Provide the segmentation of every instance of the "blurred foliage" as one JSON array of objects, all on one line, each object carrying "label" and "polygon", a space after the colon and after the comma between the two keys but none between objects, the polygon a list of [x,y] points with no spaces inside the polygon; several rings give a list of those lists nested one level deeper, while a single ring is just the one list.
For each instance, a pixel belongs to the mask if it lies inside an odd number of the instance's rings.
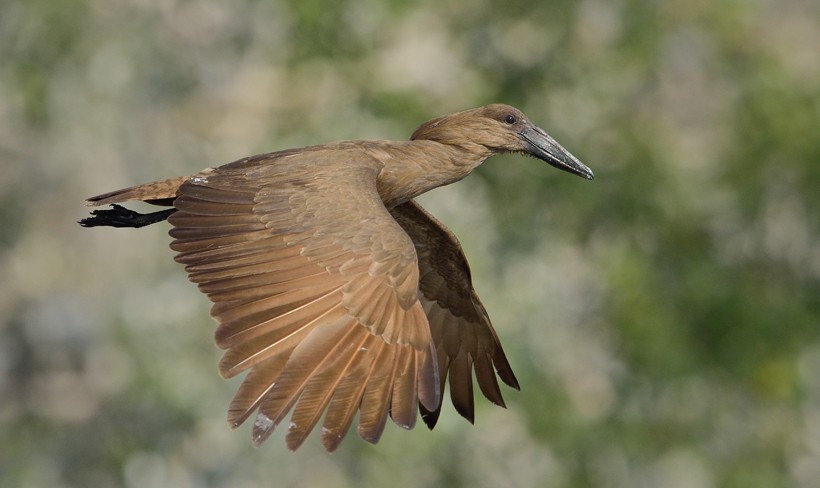
[{"label": "blurred foliage", "polygon": [[[817,2],[596,0],[540,2],[464,1],[347,1],[5,0],[0,9],[0,347],[0,486],[525,486],[814,487],[820,479],[820,239],[820,6]],[[465,181],[422,197],[424,204],[459,234],[474,270],[474,278],[522,385],[522,392],[506,391],[507,411],[477,400],[477,422],[472,427],[447,406],[435,431],[388,429],[379,445],[369,446],[351,434],[335,455],[325,455],[314,437],[296,455],[285,451],[281,432],[260,449],[251,448],[247,425],[232,433],[223,416],[236,383],[219,380],[207,303],[174,262],[163,227],[134,230],[83,230],[74,223],[85,214],[84,197],[148,180],[189,173],[258,152],[349,138],[406,138],[424,119],[497,100],[518,106],[597,172],[589,183],[517,155],[493,158]]]}]

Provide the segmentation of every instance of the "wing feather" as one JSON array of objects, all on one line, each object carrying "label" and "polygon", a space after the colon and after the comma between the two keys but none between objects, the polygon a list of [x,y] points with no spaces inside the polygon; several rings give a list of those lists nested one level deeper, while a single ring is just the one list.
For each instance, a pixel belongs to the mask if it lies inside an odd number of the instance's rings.
[{"label": "wing feather", "polygon": [[380,439],[386,424],[397,366],[399,362],[401,350],[394,348],[383,348],[382,352],[377,359],[379,365],[385,366],[371,372],[361,401],[358,428],[359,435],[365,440],[374,444]]},{"label": "wing feather", "polygon": [[373,336],[363,330],[355,329],[355,337],[351,337],[349,345],[345,345],[345,350],[339,354],[339,361],[333,363],[311,377],[294,410],[286,439],[288,447],[292,450],[298,449],[318,422],[343,378],[345,377],[349,369],[355,369],[356,361],[363,359],[356,352]]},{"label": "wing feather", "polygon": [[[487,314],[473,288],[469,266],[457,238],[443,225],[412,200],[389,210],[413,241],[419,262],[419,297],[427,317],[436,350],[441,382],[439,386],[440,395],[444,392],[445,379],[449,378],[451,399],[457,411],[472,423],[474,419],[473,370],[481,392],[492,402],[501,406],[505,406],[495,374],[510,386],[518,390],[518,384]],[[422,406],[422,418],[431,429],[435,425],[440,415],[440,405],[435,409]]]},{"label": "wing feather", "polygon": [[[312,330],[310,334],[295,347],[284,369],[277,378],[275,383],[260,404],[259,413],[273,422],[264,428],[258,423],[254,425],[253,438],[257,445],[263,442],[281,422],[300,397],[309,382],[314,378],[319,378],[335,364],[349,347],[351,341],[359,331],[350,325],[355,325],[349,316],[345,316],[331,324],[323,325]],[[289,430],[300,427],[293,422]],[[308,398],[308,406],[312,399]]]},{"label": "wing feather", "polygon": [[439,408],[441,380],[430,328],[418,297],[419,273],[414,243],[385,208],[375,187],[379,164],[359,152],[340,162],[338,150],[259,156],[253,160],[243,160],[190,179],[180,186],[175,204],[178,211],[169,218],[177,262],[184,264],[191,280],[214,302],[211,312],[219,324],[215,341],[226,351],[219,365],[222,376],[230,377],[249,370],[229,408],[228,420],[235,428],[257,411],[252,431],[254,443],[261,444],[292,410],[291,427],[286,437],[289,448],[297,449],[325,414],[322,442],[329,451],[335,449],[360,411],[358,432],[365,440],[376,443],[390,414],[397,424],[412,428],[419,403],[430,409]]},{"label": "wing feather", "polygon": [[335,451],[351,426],[354,416],[360,405],[367,385],[367,378],[370,377],[375,367],[382,363],[377,359],[382,357],[383,351],[389,347],[385,342],[376,336],[370,335],[355,354],[354,367],[348,371],[335,390],[327,410],[322,431],[322,443],[329,452]]}]

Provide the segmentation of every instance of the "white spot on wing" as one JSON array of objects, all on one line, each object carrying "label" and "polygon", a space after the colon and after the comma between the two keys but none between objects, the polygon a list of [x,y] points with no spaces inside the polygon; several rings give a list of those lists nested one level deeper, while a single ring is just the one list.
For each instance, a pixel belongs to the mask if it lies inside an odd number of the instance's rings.
[{"label": "white spot on wing", "polygon": [[337,438],[341,439],[342,437],[341,435],[334,431],[326,427],[322,427],[322,433],[325,434],[331,434]]},{"label": "white spot on wing", "polygon": [[273,420],[266,415],[260,412],[258,413],[254,422],[254,427],[255,427],[263,431],[267,431],[271,429],[274,425]]}]

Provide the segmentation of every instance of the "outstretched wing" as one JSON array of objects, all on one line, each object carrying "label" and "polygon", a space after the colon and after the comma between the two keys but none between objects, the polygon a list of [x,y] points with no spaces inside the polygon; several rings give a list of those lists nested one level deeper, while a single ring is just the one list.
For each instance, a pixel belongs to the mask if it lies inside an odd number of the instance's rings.
[{"label": "outstretched wing", "polygon": [[[456,236],[413,200],[389,210],[392,215],[414,242],[420,269],[420,298],[429,322],[440,369],[440,392],[443,393],[446,380],[449,376],[451,399],[456,410],[472,423],[474,419],[474,405],[472,379],[474,371],[480,389],[489,400],[500,406],[505,406],[496,377],[496,373],[509,386],[519,390],[518,383],[506,358],[498,338],[490,322],[488,315],[473,288],[469,266]],[[421,405],[422,417],[428,427],[434,428],[442,407],[431,408]]]},{"label": "outstretched wing", "polygon": [[247,158],[194,177],[180,187],[174,206],[179,210],[169,218],[177,262],[185,264],[189,277],[214,303],[210,314],[220,323],[215,334],[218,346],[227,350],[220,363],[221,374],[228,378],[250,369],[229,408],[228,421],[236,428],[258,409],[252,433],[255,444],[263,442],[292,409],[286,442],[290,450],[298,448],[325,412],[321,442],[330,452],[338,446],[359,410],[358,433],[367,441],[377,443],[389,414],[401,427],[413,428],[418,403],[433,411],[440,406],[438,369],[429,326],[418,296],[418,263],[413,243],[384,207],[375,186],[380,164],[359,152],[334,150],[273,154]]}]

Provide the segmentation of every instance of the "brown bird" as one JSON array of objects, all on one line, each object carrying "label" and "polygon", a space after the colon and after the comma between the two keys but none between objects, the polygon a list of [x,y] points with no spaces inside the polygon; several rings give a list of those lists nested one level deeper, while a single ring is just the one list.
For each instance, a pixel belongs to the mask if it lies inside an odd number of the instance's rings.
[{"label": "brown bird", "polygon": [[137,200],[173,208],[144,215],[113,204],[110,210],[96,210],[80,223],[84,226],[139,227],[168,219],[175,258],[214,304],[210,313],[217,320],[216,344],[225,351],[219,370],[226,379],[250,369],[229,407],[228,421],[235,428],[256,412],[252,433],[254,445],[262,443],[292,410],[286,440],[289,449],[296,450],[324,415],[321,437],[327,451],[336,450],[358,411],[358,434],[368,442],[377,443],[388,417],[407,430],[414,426],[417,408],[431,430],[438,420],[446,379],[450,379],[450,395],[456,411],[472,423],[474,418],[473,371],[481,392],[494,404],[505,406],[495,374],[510,387],[520,388],[483,306],[473,288],[469,267],[457,238],[412,199],[431,189],[461,180],[491,155],[512,151],[533,156],[563,170],[591,180],[594,173],[511,105],[495,104],[442,116],[422,124],[408,141],[344,141],[253,156],[192,175],[149,183],[88,198],[91,206]]}]

